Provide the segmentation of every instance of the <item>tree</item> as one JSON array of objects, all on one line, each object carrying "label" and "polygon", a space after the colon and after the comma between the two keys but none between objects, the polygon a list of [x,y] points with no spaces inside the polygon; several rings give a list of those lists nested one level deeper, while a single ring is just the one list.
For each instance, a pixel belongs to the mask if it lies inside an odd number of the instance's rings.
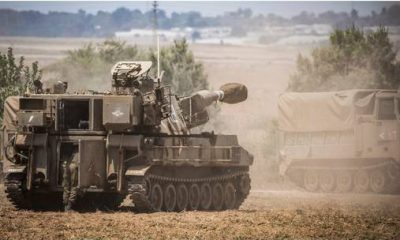
[{"label": "tree", "polygon": [[231,36],[239,37],[243,37],[247,35],[247,31],[244,26],[236,25],[238,26],[234,26],[231,31]]},{"label": "tree", "polygon": [[388,30],[382,27],[373,32],[367,34],[354,26],[345,30],[335,30],[330,36],[330,45],[325,47],[318,48],[313,50],[310,58],[299,55],[297,61],[297,71],[291,78],[289,83],[288,90],[295,91],[325,91],[349,89],[360,88],[371,88],[398,89],[400,82],[400,64],[396,57],[396,53],[388,36]]},{"label": "tree", "polygon": [[[70,89],[75,90],[88,89],[104,91],[110,89],[110,71],[113,65],[119,61],[143,61],[150,60],[154,63],[151,74],[155,76],[157,70],[155,66],[157,59],[154,49],[142,50],[135,46],[130,46],[123,42],[108,40],[95,46],[92,43],[80,49],[68,52],[68,57],[50,66],[45,69],[47,74],[56,76],[54,80],[61,79],[69,82]],[[189,49],[186,40],[184,39],[179,41],[175,41],[173,46],[163,47],[160,52],[160,61],[161,69],[165,71],[163,79],[163,83],[171,85],[174,91],[181,95],[188,95],[195,91],[208,88],[208,84],[202,64],[195,61],[192,53]]]},{"label": "tree", "polygon": [[352,19],[354,20],[358,19],[359,15],[358,17],[358,11],[354,9],[352,9],[351,14],[350,14]]},{"label": "tree", "polygon": [[110,85],[110,70],[115,63],[119,61],[134,60],[143,59],[140,52],[136,46],[125,45],[127,43],[111,40],[107,40],[102,43],[95,45],[90,43],[82,48],[77,50],[69,51],[66,58],[45,68],[46,75],[50,76],[54,76],[54,79],[49,79],[50,82],[61,79],[70,83],[69,88],[72,90],[79,90],[88,89],[102,91],[109,89]]},{"label": "tree", "polygon": [[[174,41],[174,45],[160,49],[160,68],[164,71],[163,82],[168,85],[172,86],[175,93],[183,96],[188,95],[196,91],[209,88],[206,74],[205,76],[203,65],[195,61],[193,54],[189,49],[186,39]],[[150,54],[150,59],[155,63],[157,60],[156,54],[152,50]],[[156,71],[155,67],[152,71]]]},{"label": "tree", "polygon": [[3,114],[4,110],[4,104],[7,97],[14,95],[22,95],[26,91],[33,91],[33,82],[41,79],[41,70],[39,70],[38,62],[32,63],[31,67],[24,65],[24,57],[20,57],[18,62],[13,53],[13,49],[10,47],[5,55],[0,52],[0,121],[2,121]]},{"label": "tree", "polygon": [[201,39],[201,35],[199,31],[193,31],[193,33],[191,35],[192,40],[194,43],[197,39]]}]

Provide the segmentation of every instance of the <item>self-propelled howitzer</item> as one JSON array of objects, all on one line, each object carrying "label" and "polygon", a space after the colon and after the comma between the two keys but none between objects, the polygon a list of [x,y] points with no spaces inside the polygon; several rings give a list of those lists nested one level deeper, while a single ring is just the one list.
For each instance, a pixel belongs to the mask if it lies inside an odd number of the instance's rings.
[{"label": "self-propelled howitzer", "polygon": [[248,90],[241,84],[226,84],[217,91],[200,91],[188,97],[178,97],[172,94],[169,87],[163,85],[159,78],[149,77],[151,62],[119,62],[112,68],[112,92],[100,93],[91,92],[67,94],[65,83],[60,83],[51,90],[38,89],[36,94],[11,97],[6,100],[2,136],[2,143],[5,178],[5,187],[8,198],[17,208],[30,209],[60,207],[61,203],[63,164],[64,156],[78,155],[78,183],[79,195],[75,208],[112,209],[118,207],[123,199],[128,195],[137,211],[148,211],[217,210],[238,208],[247,196],[250,189],[249,167],[253,161],[253,156],[240,146],[235,135],[218,135],[211,133],[191,134],[191,129],[208,121],[207,106],[216,101],[236,103],[246,100]]}]

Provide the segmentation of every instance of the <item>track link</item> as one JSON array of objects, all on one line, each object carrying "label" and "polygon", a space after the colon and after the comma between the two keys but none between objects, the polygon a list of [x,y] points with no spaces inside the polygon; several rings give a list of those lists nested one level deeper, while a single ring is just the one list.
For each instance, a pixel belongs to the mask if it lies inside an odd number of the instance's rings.
[{"label": "track link", "polygon": [[[235,202],[234,209],[238,209],[247,197],[249,193],[250,189],[250,180],[249,175],[247,171],[240,171],[232,173],[218,176],[199,178],[185,178],[169,177],[150,174],[145,175],[144,180],[142,184],[134,183],[128,183],[128,192],[135,206],[133,211],[140,212],[153,212],[158,211],[153,205],[151,201],[151,188],[154,184],[158,184],[162,186],[166,186],[170,184],[174,184],[175,186],[182,183],[188,185],[193,184],[197,184],[208,183],[212,186],[215,184],[220,183],[222,184],[230,182],[234,185],[236,193],[236,198]],[[207,209],[198,209],[201,210],[214,210],[211,208]],[[161,210],[165,211],[164,206]],[[220,210],[226,210],[224,208]],[[184,210],[190,210],[189,208]]]},{"label": "track link", "polygon": [[292,175],[292,179],[294,183],[308,191],[313,192],[340,192],[338,193],[349,192],[364,193],[368,192],[380,194],[382,193],[391,194],[400,194],[400,166],[390,161],[373,165],[352,167],[338,167],[334,168],[324,167],[295,167],[293,172],[298,175]]},{"label": "track link", "polygon": [[30,197],[23,189],[23,184],[22,180],[16,177],[8,177],[10,178],[6,178],[4,183],[5,187],[5,192],[8,199],[13,205],[15,208],[20,209],[27,209],[31,208],[31,201]]}]

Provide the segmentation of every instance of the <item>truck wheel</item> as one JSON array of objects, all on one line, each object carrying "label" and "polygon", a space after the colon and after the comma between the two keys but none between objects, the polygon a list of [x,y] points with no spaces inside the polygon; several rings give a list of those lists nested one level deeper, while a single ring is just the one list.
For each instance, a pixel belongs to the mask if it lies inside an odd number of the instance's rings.
[{"label": "truck wheel", "polygon": [[365,170],[357,170],[354,177],[354,188],[356,192],[363,193],[368,191],[370,186],[370,179],[367,171]]},{"label": "truck wheel", "polygon": [[303,179],[304,187],[307,191],[315,192],[318,190],[319,184],[318,174],[317,171],[313,170],[306,170],[304,173]]},{"label": "truck wheel", "polygon": [[321,171],[319,175],[319,180],[320,189],[324,192],[333,192],[334,188],[335,190],[336,182],[336,178],[334,172],[330,171]]},{"label": "truck wheel", "polygon": [[386,173],[385,173],[383,169],[376,169],[371,172],[370,178],[370,182],[371,190],[376,193],[382,193],[386,192],[389,181],[389,180]]},{"label": "truck wheel", "polygon": [[337,191],[342,193],[349,192],[351,191],[353,187],[353,183],[352,172],[349,170],[339,170],[336,174],[336,187]]},{"label": "truck wheel", "polygon": [[152,187],[150,198],[152,206],[154,211],[161,211],[163,203],[163,192],[161,186],[157,183],[155,183]]},{"label": "truck wheel", "polygon": [[175,186],[171,183],[167,185],[164,191],[164,202],[165,210],[169,212],[171,212],[175,210],[176,202],[176,191]]}]

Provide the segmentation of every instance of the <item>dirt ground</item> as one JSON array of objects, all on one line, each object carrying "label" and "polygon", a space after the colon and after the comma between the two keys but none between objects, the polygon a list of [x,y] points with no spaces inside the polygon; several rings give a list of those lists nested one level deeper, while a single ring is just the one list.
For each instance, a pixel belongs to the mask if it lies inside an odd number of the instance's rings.
[{"label": "dirt ground", "polygon": [[1,185],[0,190],[0,239],[307,239],[312,238],[335,239],[400,239],[400,197],[387,195],[349,195],[305,193],[297,190],[285,191],[253,191],[239,211],[210,212],[193,212],[136,214],[131,212],[129,207],[122,207],[120,211],[114,212],[76,213],[15,211],[7,201]]},{"label": "dirt ground", "polygon": [[[114,213],[74,213],[15,211],[7,201],[0,184],[0,239],[270,239],[307,239],[311,238],[340,239],[400,239],[400,197],[388,195],[353,195],[305,193],[288,185],[282,185],[270,181],[272,172],[269,167],[274,160],[265,155],[266,142],[269,135],[267,123],[277,115],[276,105],[279,94],[284,91],[291,74],[295,71],[295,63],[298,53],[309,54],[312,46],[238,46],[200,45],[190,45],[196,59],[203,62],[211,87],[217,90],[222,83],[233,82],[245,83],[249,91],[248,101],[235,105],[222,105],[218,118],[213,120],[206,129],[213,129],[218,133],[237,134],[241,145],[255,155],[255,162],[251,168],[252,192],[239,211],[133,214],[127,206]],[[12,46],[17,54],[25,56],[28,62],[38,60],[41,66],[46,66],[64,57],[67,50],[76,49],[92,41],[98,42],[102,40],[84,39],[63,39],[17,38],[0,37],[0,51],[3,52],[8,46]]]}]

